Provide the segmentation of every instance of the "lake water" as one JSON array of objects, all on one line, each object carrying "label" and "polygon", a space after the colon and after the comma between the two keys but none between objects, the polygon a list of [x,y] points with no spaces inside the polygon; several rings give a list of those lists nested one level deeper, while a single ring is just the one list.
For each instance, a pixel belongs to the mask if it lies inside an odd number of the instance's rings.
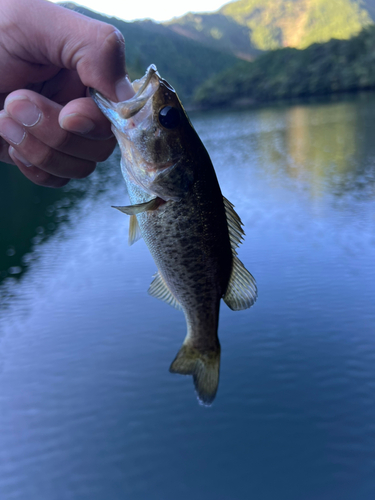
[{"label": "lake water", "polygon": [[222,348],[220,386],[215,402],[209,409],[198,405],[191,378],[170,374],[168,368],[185,337],[184,315],[146,294],[156,268],[143,241],[127,247],[128,217],[110,207],[129,203],[120,174],[118,151],[87,180],[74,182],[58,192],[31,185],[13,166],[0,165],[0,315],[0,498],[6,500],[269,500],[374,500],[375,494],[375,96],[368,94],[334,101],[192,115],[193,122],[211,155],[224,195],[233,202],[245,225],[246,237],[238,255],[258,281],[259,299],[252,309],[235,313],[222,304],[219,331]]}]

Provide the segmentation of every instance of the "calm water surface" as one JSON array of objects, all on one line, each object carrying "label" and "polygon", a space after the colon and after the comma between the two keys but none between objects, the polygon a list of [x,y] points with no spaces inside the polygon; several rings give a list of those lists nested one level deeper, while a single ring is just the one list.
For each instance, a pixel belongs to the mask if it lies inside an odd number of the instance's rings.
[{"label": "calm water surface", "polygon": [[129,203],[119,171],[118,151],[87,180],[74,182],[60,192],[34,187],[11,166],[0,165],[0,498],[6,500],[192,500],[373,500],[375,496],[375,98],[370,94],[333,103],[309,104],[193,116],[193,121],[212,157],[225,196],[234,203],[245,225],[246,239],[238,253],[258,281],[259,300],[251,310],[234,313],[222,304],[219,330],[222,347],[221,379],[217,398],[211,408],[198,406],[191,378],[169,374],[168,369],[185,336],[184,315],[146,294],[155,266],[143,241],[127,247],[128,218],[110,207]]}]

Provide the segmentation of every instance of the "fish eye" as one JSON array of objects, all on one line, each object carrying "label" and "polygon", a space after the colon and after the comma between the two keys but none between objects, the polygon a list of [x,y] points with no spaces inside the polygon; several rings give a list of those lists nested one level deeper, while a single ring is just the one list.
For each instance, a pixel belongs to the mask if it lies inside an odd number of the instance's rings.
[{"label": "fish eye", "polygon": [[175,108],[170,106],[165,106],[167,107],[162,108],[159,113],[159,121],[161,125],[165,128],[170,129],[172,129],[178,126],[180,122],[180,115],[179,110]]}]

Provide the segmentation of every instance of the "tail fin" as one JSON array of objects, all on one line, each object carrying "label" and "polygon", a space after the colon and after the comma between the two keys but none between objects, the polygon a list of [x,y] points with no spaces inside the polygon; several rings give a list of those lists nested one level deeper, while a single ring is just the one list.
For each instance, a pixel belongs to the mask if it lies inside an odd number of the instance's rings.
[{"label": "tail fin", "polygon": [[219,381],[220,357],[220,345],[218,344],[216,350],[199,350],[191,345],[190,343],[185,341],[178,353],[175,359],[170,366],[170,372],[186,375],[193,375],[193,380],[199,401],[206,406],[210,406],[215,398],[217,392]]}]

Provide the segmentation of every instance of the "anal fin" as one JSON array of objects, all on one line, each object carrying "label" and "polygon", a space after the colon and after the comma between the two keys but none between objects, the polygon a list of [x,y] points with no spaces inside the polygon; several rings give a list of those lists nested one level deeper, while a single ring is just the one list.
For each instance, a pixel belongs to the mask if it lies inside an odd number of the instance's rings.
[{"label": "anal fin", "polygon": [[233,259],[232,270],[227,289],[223,299],[226,304],[233,310],[243,310],[252,306],[255,302],[257,298],[257,286],[254,278],[244,266],[242,262],[238,259],[237,255],[233,254]]},{"label": "anal fin", "polygon": [[251,307],[255,302],[257,298],[257,286],[254,278],[245,267],[238,257],[236,249],[240,244],[244,234],[242,221],[234,209],[234,205],[224,197],[223,198],[228,227],[228,231],[231,245],[233,258],[232,269],[226,292],[223,298],[226,304],[233,310],[242,310]]},{"label": "anal fin", "polygon": [[165,301],[166,303],[179,310],[183,310],[182,309],[181,305],[170,290],[159,271],[154,275],[154,279],[151,284],[149,288],[148,293],[152,296],[158,299]]}]

